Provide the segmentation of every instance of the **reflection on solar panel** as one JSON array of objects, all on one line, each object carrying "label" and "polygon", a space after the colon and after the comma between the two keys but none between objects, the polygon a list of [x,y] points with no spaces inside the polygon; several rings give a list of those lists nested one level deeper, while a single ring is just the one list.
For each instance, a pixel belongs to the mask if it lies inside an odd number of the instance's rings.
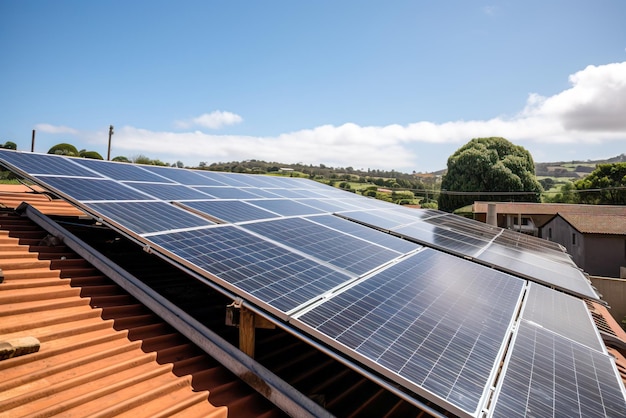
[{"label": "reflection on solar panel", "polygon": [[285,216],[299,216],[325,213],[322,211],[314,208],[310,206],[304,205],[289,199],[269,199],[267,200],[258,200],[250,201],[249,203],[275,213]]},{"label": "reflection on solar panel", "polygon": [[259,198],[259,195],[251,191],[242,188],[228,187],[210,187],[198,186],[194,188],[194,189],[210,195],[217,198],[222,199],[250,199]]},{"label": "reflection on solar panel", "polygon": [[202,171],[195,171],[177,168],[166,167],[146,165],[142,166],[142,168],[176,182],[190,186],[197,185],[216,185],[216,181],[212,179],[202,175]]},{"label": "reflection on solar panel", "polygon": [[604,352],[603,344],[584,302],[580,299],[558,292],[532,282],[527,296],[522,313],[523,318],[541,326],[546,329],[553,331],[596,350]]},{"label": "reflection on solar panel", "polygon": [[324,215],[311,218],[309,219],[312,221],[340,231],[383,246],[392,249],[401,253],[407,253],[421,247],[419,245],[379,231],[364,226],[335,216]]},{"label": "reflection on solar panel", "polygon": [[509,271],[514,272],[525,277],[545,284],[549,284],[568,291],[574,294],[594,299],[598,298],[591,285],[581,272],[577,268],[564,265],[563,263],[554,261],[523,250],[503,246],[494,243],[476,258],[493,264]]},{"label": "reflection on solar panel", "polygon": [[500,350],[510,328],[516,308],[520,300],[523,281],[513,277],[449,255],[426,249],[384,270],[341,293],[298,318],[305,329],[309,327],[341,350],[364,359],[380,372],[404,383],[408,387],[429,399],[438,398],[456,410],[475,415],[484,398],[490,377],[499,363]]},{"label": "reflection on solar panel", "polygon": [[611,357],[570,340],[526,321],[522,321],[514,338],[512,352],[508,361],[504,367],[504,376],[496,391],[495,406],[492,410],[492,417],[502,417],[552,416],[557,417],[623,417],[626,410],[626,400]]},{"label": "reflection on solar panel", "polygon": [[304,303],[317,298],[324,293],[349,280],[349,276],[289,251],[232,226],[214,228],[154,235],[150,238],[153,243],[199,268],[223,280],[224,285],[240,294],[244,292],[284,313],[293,309]]},{"label": "reflection on solar panel", "polygon": [[122,184],[111,180],[99,179],[89,179],[74,177],[46,177],[40,179],[55,189],[76,200],[81,201],[94,201],[111,200],[115,201],[122,200],[154,200],[154,198]]},{"label": "reflection on solar panel", "polygon": [[400,253],[388,249],[323,226],[298,218],[287,218],[270,221],[247,224],[243,227],[282,244],[329,263],[335,266],[357,274],[363,274],[388,262],[398,257]]},{"label": "reflection on solar panel", "polygon": [[171,182],[171,181],[163,177],[155,175],[149,171],[142,169],[141,166],[127,163],[123,163],[107,162],[98,160],[81,158],[76,160],[77,163],[93,170],[101,174],[114,180],[141,181],[167,183]]},{"label": "reflection on solar panel", "polygon": [[351,205],[345,201],[341,201],[337,199],[324,199],[310,198],[308,199],[295,199],[297,202],[313,207],[322,211],[330,213],[356,209],[355,205]]},{"label": "reflection on solar panel", "polygon": [[234,223],[239,222],[273,218],[279,215],[241,201],[226,201],[215,200],[211,201],[195,201],[185,202],[184,205],[191,208],[223,221]]},{"label": "reflection on solar panel", "polygon": [[112,221],[137,234],[141,234],[195,227],[206,226],[214,223],[164,202],[154,201],[150,202],[113,202],[93,203],[88,206],[93,209],[102,216]]}]

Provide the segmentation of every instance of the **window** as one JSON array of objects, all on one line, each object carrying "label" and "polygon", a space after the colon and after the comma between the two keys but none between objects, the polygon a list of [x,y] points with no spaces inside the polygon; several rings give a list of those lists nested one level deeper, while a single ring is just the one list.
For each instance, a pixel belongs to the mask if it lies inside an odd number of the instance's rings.
[{"label": "window", "polygon": [[[552,237],[552,228],[548,228],[548,239],[550,239],[551,241]],[[626,242],[625,240],[625,244],[626,246]]]},{"label": "window", "polygon": [[574,232],[572,235],[572,245],[576,245],[576,235]]}]

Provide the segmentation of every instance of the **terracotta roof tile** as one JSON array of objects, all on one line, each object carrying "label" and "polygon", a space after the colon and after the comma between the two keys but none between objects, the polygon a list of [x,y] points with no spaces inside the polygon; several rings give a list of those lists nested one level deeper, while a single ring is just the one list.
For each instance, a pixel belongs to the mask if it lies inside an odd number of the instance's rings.
[{"label": "terracotta roof tile", "polygon": [[122,416],[143,417],[166,416],[203,417],[256,416],[277,417],[283,414],[218,363],[185,339],[102,274],[63,246],[37,246],[46,233],[28,220],[6,211],[0,211],[0,270],[4,278],[0,284],[0,341],[14,341],[19,338],[34,337],[41,343],[37,352],[0,361],[0,416],[52,415],[75,416],[95,415],[103,417]]},{"label": "terracotta roof tile", "polygon": [[[598,214],[626,216],[626,206],[606,205],[592,205],[570,204],[542,203],[516,202],[494,202],[497,206],[497,212],[500,214],[515,214],[538,215],[552,215],[568,213],[574,213],[592,215],[598,215]],[[488,204],[492,202],[474,202],[473,207],[473,213],[487,213]]]},{"label": "terracotta roof tile", "polygon": [[578,231],[582,233],[597,234],[622,235],[626,235],[626,214],[622,215],[604,214],[593,214],[593,215],[582,213],[563,213],[559,212],[558,214]]}]

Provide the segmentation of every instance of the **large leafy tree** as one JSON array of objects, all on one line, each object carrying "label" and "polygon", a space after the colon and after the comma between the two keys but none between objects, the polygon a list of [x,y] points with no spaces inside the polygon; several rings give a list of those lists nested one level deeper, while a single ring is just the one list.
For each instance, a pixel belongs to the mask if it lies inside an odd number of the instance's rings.
[{"label": "large leafy tree", "polygon": [[7,141],[3,144],[0,144],[0,148],[15,150],[17,150],[17,144],[11,141]]},{"label": "large leafy tree", "polygon": [[[529,152],[522,147],[513,144],[504,138],[496,137],[473,139],[456,151],[453,155],[448,158],[447,167],[447,172],[442,181],[441,187],[442,193],[439,199],[439,208],[446,211],[451,211],[472,203],[476,200],[503,201],[520,201],[539,202],[542,188],[536,178],[534,162]],[[499,194],[484,194],[484,192],[509,192],[505,195]],[[510,192],[524,192],[519,194],[511,194]],[[482,192],[474,194],[470,192]]]},{"label": "large leafy tree", "polygon": [[575,188],[581,191],[579,194],[580,203],[599,204],[626,205],[626,163],[622,162],[623,163],[599,164],[595,170],[586,177],[574,183]]},{"label": "large leafy tree", "polygon": [[60,143],[53,146],[48,150],[48,154],[52,154],[72,156],[79,156],[79,152],[75,146],[67,143]]}]

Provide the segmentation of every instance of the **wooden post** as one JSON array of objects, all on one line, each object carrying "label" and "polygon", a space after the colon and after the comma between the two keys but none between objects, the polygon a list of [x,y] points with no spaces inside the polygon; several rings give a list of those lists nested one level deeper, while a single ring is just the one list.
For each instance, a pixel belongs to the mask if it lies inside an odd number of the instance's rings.
[{"label": "wooden post", "polygon": [[240,308],[239,329],[239,349],[253,359],[254,358],[255,350],[255,314],[243,306]]},{"label": "wooden post", "polygon": [[32,131],[31,148],[31,152],[34,152],[35,148],[35,139],[36,131],[34,128]]},{"label": "wooden post", "polygon": [[111,143],[111,138],[114,133],[114,129],[113,125],[110,125],[109,128],[108,142],[107,155],[107,161],[110,161]]}]

